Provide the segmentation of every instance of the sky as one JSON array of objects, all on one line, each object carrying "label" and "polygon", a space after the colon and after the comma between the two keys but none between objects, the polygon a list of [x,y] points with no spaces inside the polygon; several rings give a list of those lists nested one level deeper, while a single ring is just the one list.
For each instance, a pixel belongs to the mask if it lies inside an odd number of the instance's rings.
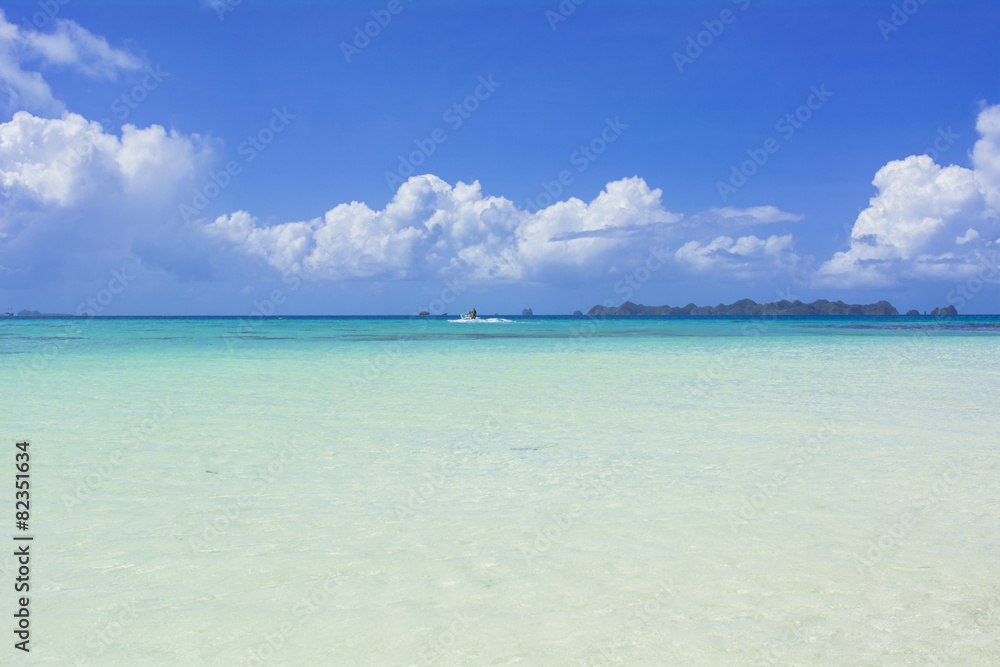
[{"label": "sky", "polygon": [[636,0],[377,1],[159,0],[143,3],[88,0],[6,0],[0,10],[0,307],[91,315],[360,315],[458,312],[567,314],[599,304],[712,305],[743,299],[889,301],[903,312],[954,305],[962,315],[1000,311],[1000,3],[973,0],[640,2]]}]

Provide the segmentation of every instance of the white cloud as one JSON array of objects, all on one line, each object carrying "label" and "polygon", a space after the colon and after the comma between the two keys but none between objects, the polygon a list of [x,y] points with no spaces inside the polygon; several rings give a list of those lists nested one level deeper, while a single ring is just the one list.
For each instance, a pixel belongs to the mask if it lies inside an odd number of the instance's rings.
[{"label": "white cloud", "polygon": [[[650,188],[642,178],[634,177],[612,182],[589,204],[573,197],[533,213],[519,209],[505,198],[483,196],[479,182],[451,186],[432,174],[409,178],[382,212],[361,203],[342,204],[313,220],[264,226],[244,210],[221,216],[205,226],[206,232],[283,272],[301,272],[311,278],[332,280],[353,279],[398,280],[448,274],[476,282],[562,283],[604,276],[625,269],[628,262],[646,258],[649,248],[684,232],[680,215],[664,209],[660,190]],[[721,277],[763,276],[775,270],[792,271],[798,264],[790,235],[761,238],[750,235],[735,239],[723,235],[703,246],[692,240],[675,253],[675,267],[686,272],[713,269]],[[760,207],[759,215],[774,218],[788,216],[771,207]]]},{"label": "white cloud", "polygon": [[87,75],[97,78],[114,79],[120,70],[139,70],[143,65],[142,59],[131,53],[110,47],[105,38],[91,33],[71,20],[56,19],[53,33],[46,34],[33,31],[24,31],[23,36],[26,48],[48,63],[75,67]]},{"label": "white cloud", "polygon": [[979,185],[989,207],[989,213],[995,216],[1000,214],[1000,105],[995,105],[982,110],[977,118],[976,128],[982,138],[976,143],[972,152],[972,162]]},{"label": "white cloud", "polygon": [[101,125],[75,114],[67,114],[61,119],[49,120],[19,110],[9,122],[0,125],[0,180],[8,196],[24,194],[43,203],[53,203],[65,206],[75,199],[97,179],[118,147],[118,139],[104,133]]},{"label": "white cloud", "polygon": [[703,245],[696,241],[690,241],[681,246],[675,254],[676,260],[688,265],[697,271],[722,274],[741,279],[748,279],[773,275],[776,269],[787,271],[794,270],[801,260],[792,250],[793,240],[791,234],[781,236],[771,235],[765,239],[752,235],[743,236],[735,240],[728,236],[720,236]]},{"label": "white cloud", "polygon": [[948,233],[957,224],[974,217],[981,204],[977,181],[972,170],[956,166],[940,167],[929,156],[923,155],[890,162],[879,170],[873,182],[880,194],[871,200],[869,207],[858,216],[851,234],[852,239],[860,241],[870,236],[875,245],[884,247],[894,255],[907,260],[944,236],[952,236]]},{"label": "white cloud", "polygon": [[497,277],[515,277],[503,254],[521,213],[503,198],[482,197],[478,182],[468,185],[460,183],[453,188],[436,176],[410,177],[383,211],[375,211],[359,201],[338,205],[321,217],[302,222],[292,222],[263,227],[244,210],[220,217],[205,227],[209,233],[235,244],[242,252],[262,259],[280,271],[303,272],[316,279],[405,279],[418,277],[429,270],[440,270],[479,261],[480,272]]},{"label": "white cloud", "polygon": [[955,238],[955,243],[959,245],[963,245],[979,238],[979,233],[976,229],[969,228],[964,235]]},{"label": "white cloud", "polygon": [[97,36],[70,20],[56,19],[53,23],[54,29],[49,34],[22,28],[7,21],[4,11],[0,8],[0,90],[9,96],[12,110],[26,110],[47,115],[60,115],[65,109],[65,105],[53,95],[51,89],[40,73],[27,68],[27,62],[36,61],[43,65],[55,65],[72,67],[91,77],[114,79],[119,71],[138,70],[144,65],[143,60],[138,56],[123,50],[112,48],[103,37]]},{"label": "white cloud", "polygon": [[105,132],[99,122],[87,120],[78,114],[66,113],[55,119],[41,118],[20,110],[9,122],[0,124],[0,183],[8,197],[23,196],[41,203],[66,207],[96,195],[132,195],[147,199],[172,190],[180,182],[190,177],[196,169],[196,163],[206,156],[198,144],[198,137],[188,137],[156,125],[141,129],[131,125],[123,125],[121,137]]},{"label": "white cloud", "polygon": [[837,253],[815,273],[814,282],[817,286],[882,287],[896,284],[900,278],[931,279],[954,279],[966,276],[975,270],[983,243],[978,241],[981,235],[992,236],[998,227],[997,215],[1000,202],[1000,105],[983,109],[977,120],[977,129],[982,136],[975,146],[972,157],[973,168],[937,165],[927,154],[889,162],[877,172],[873,181],[879,192],[853,224],[849,250]]},{"label": "white cloud", "polygon": [[849,288],[858,288],[865,287],[880,288],[892,286],[896,281],[889,271],[889,252],[886,248],[864,243],[853,244],[849,252],[838,252],[818,269],[812,280],[818,286],[829,286]]},{"label": "white cloud", "polygon": [[[516,257],[529,279],[543,280],[552,273],[570,271],[577,275],[603,272],[604,268],[614,263],[614,256],[630,247],[648,245],[642,241],[654,238],[665,228],[679,221],[683,216],[665,210],[661,203],[662,190],[649,188],[644,179],[633,177],[609,183],[604,191],[588,204],[576,198],[554,204],[531,215],[524,214],[523,222],[517,230]],[[639,254],[643,251],[637,250],[631,254]]]},{"label": "white cloud", "polygon": [[138,256],[171,258],[190,273],[201,269],[194,265],[204,260],[205,251],[183,232],[176,206],[205,172],[210,155],[197,136],[185,136],[156,125],[145,128],[123,125],[121,136],[105,132],[100,124],[68,112],[60,118],[42,118],[20,110],[8,123],[0,123],[0,272],[23,285],[37,285],[64,275],[83,281],[108,270],[108,266],[137,265],[143,261]]},{"label": "white cloud", "polygon": [[773,206],[766,205],[741,209],[733,207],[711,208],[708,212],[713,213],[726,220],[737,222],[743,224],[762,224],[788,221],[793,222],[802,220],[804,216],[785,212]]},{"label": "white cloud", "polygon": [[362,203],[340,204],[321,218],[262,227],[244,211],[220,217],[206,227],[209,232],[236,244],[244,253],[261,258],[280,271],[303,271],[314,277],[329,279],[407,279],[438,272],[455,272],[472,280],[521,281],[542,280],[561,270],[572,270],[574,276],[591,269],[596,259],[633,242],[636,232],[681,218],[662,209],[659,190],[651,190],[642,179],[634,178],[613,182],[589,204],[576,199],[560,202],[533,214],[516,208],[511,201],[501,197],[483,197],[479,183],[450,185],[434,175],[410,177],[383,211],[375,211]]}]

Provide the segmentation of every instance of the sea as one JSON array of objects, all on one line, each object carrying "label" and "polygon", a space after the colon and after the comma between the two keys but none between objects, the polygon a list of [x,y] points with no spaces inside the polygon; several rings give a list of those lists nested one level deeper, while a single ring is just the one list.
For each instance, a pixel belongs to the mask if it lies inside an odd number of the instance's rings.
[{"label": "sea", "polygon": [[[441,317],[3,319],[0,323],[0,428],[7,546],[0,557],[3,665],[92,665],[999,665],[1000,642],[1000,317],[777,317],[615,318],[506,316],[467,321]],[[30,480],[30,507],[16,524],[15,479]],[[19,452],[28,453],[26,478],[16,478]],[[28,544],[29,564],[13,553]]]}]

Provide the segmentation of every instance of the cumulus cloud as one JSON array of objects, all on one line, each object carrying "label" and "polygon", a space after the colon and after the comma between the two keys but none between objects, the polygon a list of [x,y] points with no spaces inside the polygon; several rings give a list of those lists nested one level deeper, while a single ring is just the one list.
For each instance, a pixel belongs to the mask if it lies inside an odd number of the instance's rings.
[{"label": "cumulus cloud", "polygon": [[[504,197],[484,196],[479,183],[451,185],[433,175],[411,176],[382,211],[375,211],[363,203],[340,204],[318,219],[265,226],[244,210],[219,217],[204,227],[207,233],[283,272],[300,273],[315,279],[341,280],[346,279],[400,280],[437,275],[455,275],[474,282],[567,283],[626,270],[629,259],[642,260],[651,246],[662,246],[682,235],[681,215],[663,208],[661,193],[636,176],[612,182],[589,203],[572,197],[535,212],[522,211]],[[795,268],[799,258],[791,251],[792,235],[759,238],[751,235],[738,238],[721,237],[702,246],[696,240],[683,245],[674,256],[677,269],[699,272],[709,268],[736,277]],[[772,207],[760,207],[749,214],[740,212],[733,216],[758,215],[768,220],[797,219]]]},{"label": "cumulus cloud", "polygon": [[972,274],[976,269],[984,244],[979,238],[993,238],[997,230],[1000,207],[1000,105],[983,109],[977,120],[977,129],[981,136],[972,153],[972,168],[939,165],[926,154],[889,162],[877,172],[873,182],[879,192],[855,221],[848,250],[837,253],[815,273],[814,282],[817,286],[882,287],[896,284],[900,278],[931,279],[958,279]]},{"label": "cumulus cloud", "polygon": [[976,129],[982,138],[976,143],[972,152],[972,162],[980,189],[988,205],[988,214],[996,216],[1000,213],[1000,105],[994,105],[983,110],[977,118]]},{"label": "cumulus cloud", "polygon": [[154,124],[146,128],[123,125],[121,137],[105,132],[100,123],[87,120],[78,114],[64,113],[61,118],[42,118],[20,110],[9,122],[0,124],[0,183],[8,197],[25,197],[43,204],[67,207],[94,196],[112,194],[149,198],[170,190],[195,171],[197,162],[204,157],[205,150],[199,146],[198,136],[188,137]]},{"label": "cumulus cloud", "polygon": [[675,222],[682,217],[662,209],[659,190],[650,189],[642,179],[634,178],[613,182],[589,204],[575,198],[554,204],[533,214],[519,209],[503,197],[483,196],[480,183],[450,185],[434,175],[412,176],[381,212],[358,202],[338,205],[319,218],[264,227],[244,210],[219,217],[205,228],[210,234],[227,240],[247,254],[261,258],[279,271],[303,272],[313,277],[333,280],[361,278],[387,280],[410,279],[449,271],[477,281],[529,281],[554,279],[560,271],[570,271],[573,278],[590,271],[610,253],[632,243],[637,231]]},{"label": "cumulus cloud", "polygon": [[[197,136],[186,136],[157,125],[141,128],[125,124],[120,135],[106,132],[100,124],[73,113],[64,113],[61,118],[42,118],[21,110],[8,122],[0,124],[0,255],[0,269],[27,283],[51,278],[58,270],[73,271],[73,267],[82,268],[76,277],[86,274],[89,266],[110,262],[118,265],[128,257],[137,262],[133,254],[135,241],[154,235],[180,238],[180,223],[176,211],[176,202],[205,169],[211,155]],[[196,246],[184,249],[189,256],[197,256]]]},{"label": "cumulus cloud", "polygon": [[[506,200],[481,196],[479,184],[450,186],[433,175],[408,179],[384,210],[374,211],[365,204],[355,201],[336,206],[321,217],[306,221],[285,223],[264,227],[245,210],[219,217],[205,228],[209,234],[225,239],[247,254],[260,258],[280,271],[302,272],[318,279],[406,279],[419,277],[429,265],[445,266],[460,262],[459,253],[493,255],[492,248],[512,227],[513,206]],[[502,273],[504,267],[495,265],[493,270]]]},{"label": "cumulus cloud", "polygon": [[21,109],[47,115],[60,115],[65,109],[65,105],[53,95],[50,87],[39,72],[32,69],[30,63],[71,67],[93,78],[114,79],[120,71],[138,70],[144,66],[143,60],[135,54],[111,47],[104,38],[91,33],[73,21],[56,18],[52,32],[43,33],[30,29],[24,29],[8,21],[0,8],[0,90],[8,96],[10,109]]},{"label": "cumulus cloud", "polygon": [[656,239],[664,238],[668,227],[682,218],[681,214],[671,213],[662,207],[660,189],[651,189],[642,178],[634,177],[611,182],[589,205],[576,198],[554,204],[531,215],[525,215],[517,231],[512,250],[517,262],[530,280],[543,280],[561,272],[569,271],[576,275],[601,272],[602,268],[611,266],[619,253],[640,254],[639,248]]},{"label": "cumulus cloud", "polygon": [[676,260],[686,264],[700,272],[712,272],[718,274],[725,274],[735,278],[748,280],[773,274],[777,270],[791,271],[797,267],[801,260],[792,250],[793,242],[792,235],[788,234],[783,236],[771,235],[765,239],[752,235],[743,236],[736,239],[728,236],[720,236],[705,244],[694,241],[690,241],[681,246],[675,254]]}]

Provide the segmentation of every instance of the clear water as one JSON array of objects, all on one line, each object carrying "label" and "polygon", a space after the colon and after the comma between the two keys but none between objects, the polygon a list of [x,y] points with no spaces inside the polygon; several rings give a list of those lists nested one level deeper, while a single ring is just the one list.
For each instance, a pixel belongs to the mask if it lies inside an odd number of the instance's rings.
[{"label": "clear water", "polygon": [[[32,458],[32,653],[16,657],[25,665],[333,665],[1000,665],[1000,318],[612,319],[509,317],[509,321],[465,322],[387,318],[0,320],[0,429],[11,476],[15,440],[28,439]],[[11,620],[13,557],[2,557],[4,616]]]}]

